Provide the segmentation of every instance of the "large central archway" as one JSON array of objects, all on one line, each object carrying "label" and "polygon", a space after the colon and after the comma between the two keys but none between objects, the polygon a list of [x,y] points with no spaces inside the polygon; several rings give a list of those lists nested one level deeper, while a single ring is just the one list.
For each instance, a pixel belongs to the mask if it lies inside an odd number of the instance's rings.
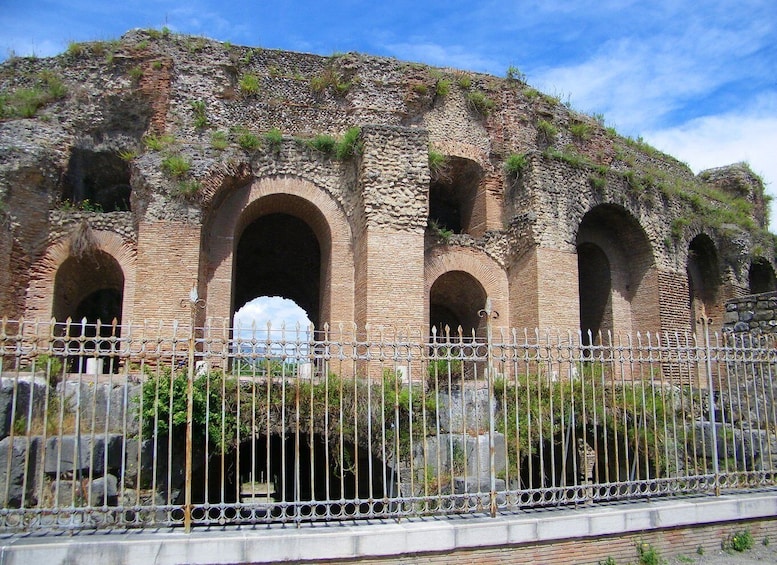
[{"label": "large central archway", "polygon": [[219,197],[206,225],[207,262],[204,266],[206,306],[206,316],[212,320],[232,320],[235,312],[246,303],[259,296],[277,296],[290,299],[305,310],[311,322],[319,327],[326,323],[352,322],[354,313],[354,264],[350,225],[341,207],[329,194],[312,183],[293,177],[267,177]]},{"label": "large central archway", "polygon": [[314,232],[306,222],[295,216],[283,213],[273,213],[258,217],[244,229],[237,245],[235,272],[234,311],[239,309],[254,298],[266,296],[274,296],[290,299],[303,309],[312,323],[317,327],[320,321],[321,275],[321,248]]}]

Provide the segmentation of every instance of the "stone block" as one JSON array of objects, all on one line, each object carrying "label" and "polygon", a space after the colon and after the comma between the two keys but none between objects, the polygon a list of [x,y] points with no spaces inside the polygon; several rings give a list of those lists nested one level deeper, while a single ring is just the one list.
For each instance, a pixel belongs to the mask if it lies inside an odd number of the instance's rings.
[{"label": "stone block", "polygon": [[79,407],[82,421],[94,423],[96,430],[108,430],[114,432],[123,432],[129,435],[138,433],[138,416],[137,411],[133,409],[135,399],[140,393],[141,385],[126,383],[114,383],[106,382],[96,383],[89,381],[68,381],[57,386],[60,394],[64,386],[64,396],[69,405]]},{"label": "stone block", "polygon": [[29,440],[25,437],[18,437],[14,438],[6,437],[0,441],[0,500],[3,508],[17,508],[22,506],[27,507],[34,503],[33,496],[35,489],[35,482],[40,440],[34,437]]},{"label": "stone block", "polygon": [[92,437],[91,435],[83,434],[52,437],[47,440],[45,452],[44,472],[52,475],[76,472],[93,476],[101,476],[109,470],[121,468],[123,440],[122,436],[113,434]]},{"label": "stone block", "polygon": [[438,394],[438,413],[440,420],[440,432],[480,433],[488,429],[489,415],[495,414],[495,405],[489,405],[488,389],[484,388],[464,387],[455,387],[449,390],[441,390]]},{"label": "stone block", "polygon": [[25,419],[29,418],[31,403],[33,417],[41,416],[44,410],[46,394],[49,392],[46,378],[31,376],[21,376],[17,378],[0,378],[0,439],[9,435],[13,424],[13,419]]},{"label": "stone block", "polygon": [[89,496],[89,504],[92,506],[117,506],[118,502],[118,482],[117,477],[111,474],[107,474],[102,477],[92,480],[90,484],[87,492]]}]

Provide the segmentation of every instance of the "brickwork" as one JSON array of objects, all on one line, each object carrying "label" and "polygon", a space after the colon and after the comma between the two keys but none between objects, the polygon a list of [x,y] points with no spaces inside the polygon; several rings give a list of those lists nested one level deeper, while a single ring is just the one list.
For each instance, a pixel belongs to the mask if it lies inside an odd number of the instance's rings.
[{"label": "brickwork", "polygon": [[[373,565],[406,564],[494,564],[535,563],[549,565],[597,565],[611,558],[617,563],[639,563],[638,545],[647,544],[663,558],[683,556],[694,561],[703,558],[698,554],[714,554],[720,551],[723,542],[738,532],[748,529],[756,543],[762,543],[763,539],[774,540],[777,535],[777,519],[770,520],[748,521],[679,528],[650,530],[637,534],[594,536],[578,539],[560,540],[546,543],[506,546],[441,553],[416,554],[386,559],[359,559],[358,562]],[[357,560],[343,561],[328,561],[328,563],[353,563]]]}]

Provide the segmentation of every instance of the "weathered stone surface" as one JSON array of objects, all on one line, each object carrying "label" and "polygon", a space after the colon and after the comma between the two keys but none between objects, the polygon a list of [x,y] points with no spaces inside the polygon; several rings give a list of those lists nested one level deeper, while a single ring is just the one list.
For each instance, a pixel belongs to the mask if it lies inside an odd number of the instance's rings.
[{"label": "weathered stone surface", "polygon": [[27,422],[30,417],[34,418],[42,415],[48,390],[47,380],[42,377],[26,376],[0,378],[0,439],[9,435],[14,419],[18,421]]},{"label": "weathered stone surface", "polygon": [[36,473],[40,442],[38,438],[13,438],[8,437],[0,440],[0,500],[2,500],[2,507],[20,507],[23,503],[26,507],[33,502],[32,497],[35,490]]},{"label": "weathered stone surface", "polygon": [[95,431],[100,432],[107,430],[111,432],[123,432],[130,436],[138,432],[138,413],[134,403],[142,387],[138,384],[83,381],[75,381],[71,380],[59,384],[57,390],[60,395],[64,387],[64,397],[71,406],[80,406],[80,418],[91,428],[93,421]]},{"label": "weathered stone surface", "polygon": [[480,433],[488,429],[489,415],[495,414],[496,406],[489,406],[488,388],[477,388],[466,385],[441,390],[438,396],[438,413],[440,420],[440,431],[455,433]]},{"label": "weathered stone surface", "polygon": [[122,458],[123,436],[115,434],[92,436],[87,434],[51,437],[46,441],[44,472],[53,475],[76,472],[98,477],[110,470],[120,470],[122,466]]}]

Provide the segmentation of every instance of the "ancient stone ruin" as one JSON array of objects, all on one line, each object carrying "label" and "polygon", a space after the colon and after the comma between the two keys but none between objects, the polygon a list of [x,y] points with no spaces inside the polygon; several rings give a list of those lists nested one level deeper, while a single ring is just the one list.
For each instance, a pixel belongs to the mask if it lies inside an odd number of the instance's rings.
[{"label": "ancient stone ruin", "polygon": [[775,242],[768,230],[763,183],[743,164],[693,174],[686,165],[638,140],[621,137],[600,118],[580,114],[514,76],[503,78],[351,53],[327,57],[237,46],[152,30],[129,32],[119,40],[72,45],[65,54],[49,59],[13,58],[0,66],[0,113],[0,313],[8,317],[167,322],[189,316],[179,306],[194,285],[205,305],[196,322],[230,320],[235,311],[255,297],[279,295],[296,301],[316,326],[339,323],[464,329],[464,333],[483,331],[478,312],[490,296],[501,326],[599,332],[693,331],[701,313],[712,319],[713,330],[722,327],[726,300],[775,289]]}]

